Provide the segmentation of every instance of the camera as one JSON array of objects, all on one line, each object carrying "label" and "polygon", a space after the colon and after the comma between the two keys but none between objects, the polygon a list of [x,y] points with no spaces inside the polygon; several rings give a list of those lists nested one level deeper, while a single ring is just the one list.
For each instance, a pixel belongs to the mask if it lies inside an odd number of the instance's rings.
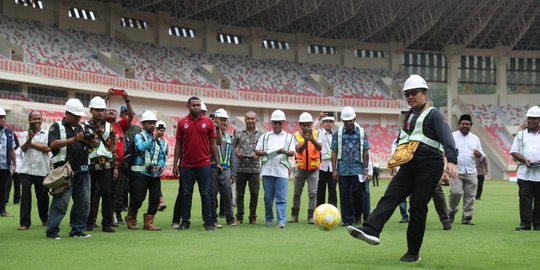
[{"label": "camera", "polygon": [[212,113],[209,115],[209,119],[210,118],[213,120],[215,120],[215,115],[216,114]]},{"label": "camera", "polygon": [[161,130],[161,129],[165,129],[165,125],[163,124],[159,124],[161,125],[158,125],[156,129]]},{"label": "camera", "polygon": [[84,136],[84,140],[88,141],[92,141],[94,139],[95,135],[93,131],[94,130],[95,130],[93,126],[91,125],[84,125],[83,136]]}]

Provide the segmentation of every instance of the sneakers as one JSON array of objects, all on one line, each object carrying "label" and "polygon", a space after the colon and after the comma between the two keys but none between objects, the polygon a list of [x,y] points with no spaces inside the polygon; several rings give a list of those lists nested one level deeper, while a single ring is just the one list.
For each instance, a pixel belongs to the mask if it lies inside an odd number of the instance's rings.
[{"label": "sneakers", "polygon": [[409,223],[409,218],[408,217],[404,218],[406,217],[402,218],[399,222],[400,223]]},{"label": "sneakers", "polygon": [[418,255],[412,255],[407,252],[407,253],[404,254],[400,259],[401,262],[414,262],[422,260],[420,259],[422,258]]},{"label": "sneakers", "polygon": [[220,228],[224,227],[220,224],[216,222],[214,224],[213,222],[213,227],[216,228]]},{"label": "sneakers", "polygon": [[380,239],[363,231],[366,230],[362,227],[358,228],[353,226],[348,226],[348,233],[353,237],[372,245],[377,245],[380,243]]},{"label": "sneakers", "polygon": [[115,233],[115,232],[114,228],[113,230],[111,226],[104,226],[102,229],[103,232],[111,233]]},{"label": "sneakers", "polygon": [[189,224],[185,223],[181,223],[177,229],[176,229],[177,231],[184,230],[189,230],[190,226]]},{"label": "sneakers", "polygon": [[451,230],[452,228],[452,223],[448,221],[444,221],[446,222],[442,222],[443,230]]},{"label": "sneakers", "polygon": [[272,227],[273,226],[273,222],[271,221],[266,221],[266,227]]},{"label": "sneakers", "polygon": [[57,234],[59,233],[48,233],[46,236],[47,238],[55,240],[59,240],[62,238]]},{"label": "sneakers", "polygon": [[461,223],[464,225],[476,225],[469,219],[465,219],[467,220],[463,220]]},{"label": "sneakers", "polygon": [[75,232],[77,233],[70,232],[69,235],[71,237],[85,238],[89,238],[92,236],[89,234],[87,234],[83,232]]},{"label": "sneakers", "polygon": [[516,230],[519,231],[531,230],[531,228],[526,226],[520,226],[522,225],[518,226],[514,229]]},{"label": "sneakers", "polygon": [[211,223],[210,225],[204,225],[205,230],[208,231],[214,231],[214,227]]},{"label": "sneakers", "polygon": [[280,223],[278,223],[277,226],[278,229],[284,229],[285,227],[285,225]]},{"label": "sneakers", "polygon": [[180,224],[178,223],[173,223],[171,226],[173,229],[178,230],[180,226]]}]

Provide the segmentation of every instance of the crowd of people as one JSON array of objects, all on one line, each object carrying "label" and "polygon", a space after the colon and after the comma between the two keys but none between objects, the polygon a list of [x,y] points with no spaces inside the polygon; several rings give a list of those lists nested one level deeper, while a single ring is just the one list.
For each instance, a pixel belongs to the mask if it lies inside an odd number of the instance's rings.
[{"label": "crowd of people", "polygon": [[[192,97],[186,102],[189,113],[177,122],[172,173],[180,179],[173,211],[172,228],[179,231],[190,230],[194,186],[197,182],[201,203],[204,229],[210,231],[223,227],[217,219],[224,216],[226,226],[237,226],[244,223],[259,224],[257,210],[261,178],[264,192],[264,225],[285,229],[287,223],[303,222],[300,201],[307,182],[308,203],[305,209],[307,223],[314,224],[313,214],[316,206],[327,203],[337,206],[338,196],[343,223],[350,235],[376,246],[385,224],[399,205],[403,217],[400,222],[408,224],[407,236],[408,248],[401,261],[414,262],[419,260],[425,229],[429,201],[433,198],[444,230],[450,230],[463,196],[462,225],[473,225],[474,201],[482,195],[483,176],[488,172],[487,159],[478,137],[470,131],[473,124],[470,114],[459,117],[458,130],[452,133],[441,113],[427,102],[428,86],[422,77],[413,74],[405,83],[403,93],[410,108],[404,115],[392,160],[389,165],[393,177],[375,209],[370,214],[369,182],[374,178],[374,187],[379,185],[380,166],[371,164],[369,136],[357,122],[357,115],[352,107],[344,107],[339,115],[344,126],[334,129],[335,118],[332,113],[322,112],[314,119],[307,111],[299,115],[297,132],[290,134],[282,129],[287,117],[282,110],[274,110],[270,117],[272,128],[267,133],[257,128],[257,114],[251,110],[244,114],[245,127],[228,134],[229,114],[223,107],[208,116],[205,104],[197,97]],[[167,126],[148,110],[141,115],[140,126],[133,124],[133,110],[128,93],[114,89],[109,91],[106,98],[95,96],[89,103],[90,120],[80,122],[86,111],[79,99],[70,99],[65,103],[65,118],[52,124],[48,131],[42,129],[42,114],[37,110],[28,114],[29,128],[18,137],[6,126],[6,112],[0,108],[0,216],[10,216],[5,209],[12,177],[20,181],[22,188],[20,199],[20,231],[31,228],[32,184],[35,191],[39,216],[48,238],[60,239],[60,224],[67,212],[69,201],[73,200],[70,216],[70,237],[89,238],[88,232],[98,228],[107,233],[115,233],[114,228],[124,224],[131,230],[138,230],[139,211],[148,194],[147,210],[143,215],[143,230],[158,231],[162,229],[154,225],[155,215],[165,208],[160,179],[168,157],[169,148],[164,136]],[[534,106],[527,113],[527,128],[517,134],[510,153],[519,162],[518,177],[521,223],[515,230],[540,230],[540,185],[540,142],[539,138],[540,107]],[[72,173],[69,188],[50,194],[43,184],[50,171],[64,169],[68,164]],[[120,108],[119,120],[116,109],[106,104],[115,95],[121,96],[126,104]],[[290,217],[287,221],[287,204],[289,181],[292,177],[294,190]],[[446,179],[450,183],[449,208],[441,185]],[[245,187],[249,187],[249,210],[245,209]],[[97,225],[98,209],[101,200],[101,226]],[[407,214],[407,197],[411,208]]]}]

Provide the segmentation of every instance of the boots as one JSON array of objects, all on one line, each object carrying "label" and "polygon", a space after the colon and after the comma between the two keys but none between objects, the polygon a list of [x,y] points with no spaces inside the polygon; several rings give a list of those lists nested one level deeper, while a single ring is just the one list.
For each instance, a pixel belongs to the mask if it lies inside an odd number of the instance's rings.
[{"label": "boots", "polygon": [[135,213],[130,209],[128,209],[128,213],[125,218],[125,221],[127,225],[128,229],[133,230],[137,230],[137,214]]},{"label": "boots", "polygon": [[289,223],[296,223],[298,222],[299,208],[293,208],[295,207],[291,208],[291,217],[289,221]]},{"label": "boots", "polygon": [[308,223],[310,224],[314,224],[314,219],[313,215],[314,211],[313,209],[308,209]]},{"label": "boots", "polygon": [[163,211],[165,210],[167,206],[166,205],[163,197],[160,197],[158,208],[159,211]]},{"label": "boots", "polygon": [[144,225],[143,229],[153,231],[160,231],[161,229],[161,228],[154,225],[153,223],[154,219],[154,215],[143,214],[144,220]]}]

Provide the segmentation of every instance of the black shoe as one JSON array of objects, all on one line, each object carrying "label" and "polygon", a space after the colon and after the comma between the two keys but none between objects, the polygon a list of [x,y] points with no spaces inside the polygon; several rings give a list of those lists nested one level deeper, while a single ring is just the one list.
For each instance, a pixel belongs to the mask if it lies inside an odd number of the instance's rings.
[{"label": "black shoe", "polygon": [[94,227],[91,225],[87,225],[85,232],[86,231],[93,231]]},{"label": "black shoe", "polygon": [[418,255],[412,255],[407,252],[400,258],[400,261],[405,262],[415,262],[421,260],[421,257]]},{"label": "black shoe", "polygon": [[69,234],[70,237],[86,238],[90,238],[92,236],[89,234],[87,234],[83,232],[79,232],[75,233],[71,232]]},{"label": "black shoe", "polygon": [[365,228],[361,227],[348,226],[348,233],[353,237],[372,245],[377,245],[380,243],[380,239],[377,236],[367,233]]},{"label": "black shoe", "polygon": [[442,222],[443,230],[451,230],[452,228],[452,223],[451,223],[448,221],[444,222]]},{"label": "black shoe", "polygon": [[398,222],[401,223],[409,223],[409,218],[403,218]]},{"label": "black shoe", "polygon": [[205,230],[208,231],[214,231],[214,226],[212,225],[204,225]]},{"label": "black shoe", "polygon": [[111,233],[115,233],[115,232],[114,228],[113,230],[111,226],[103,226],[102,231],[104,232]]},{"label": "black shoe", "polygon": [[175,230],[189,230],[190,226],[189,224],[185,223],[181,223],[178,228],[178,229]]},{"label": "black shoe", "polygon": [[461,223],[464,225],[475,225],[471,220],[467,219],[468,220],[463,220]]},{"label": "black shoe", "polygon": [[58,233],[47,233],[46,237],[50,239],[56,240],[60,240],[61,238]]},{"label": "black shoe", "polygon": [[125,221],[122,219],[121,212],[116,212],[116,224],[119,225],[125,225]]},{"label": "black shoe", "polygon": [[[520,231],[526,231],[531,230],[531,227],[523,226],[520,225],[520,226],[515,227],[515,230]],[[539,230],[540,228],[535,228],[535,230]]]}]

